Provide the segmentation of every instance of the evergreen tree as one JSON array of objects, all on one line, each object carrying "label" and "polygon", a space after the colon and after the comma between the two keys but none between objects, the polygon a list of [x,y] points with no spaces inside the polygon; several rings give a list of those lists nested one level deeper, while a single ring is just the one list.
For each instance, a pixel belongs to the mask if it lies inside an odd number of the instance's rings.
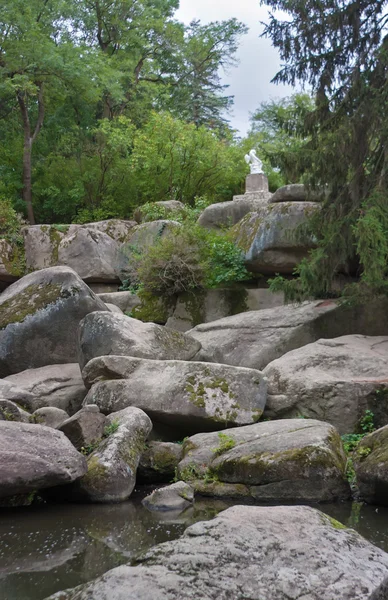
[{"label": "evergreen tree", "polygon": [[333,279],[338,271],[352,269],[361,276],[358,291],[367,295],[388,291],[388,125],[388,81],[387,77],[388,57],[388,41],[387,32],[388,14],[386,1],[368,0],[267,0],[263,2],[276,11],[284,11],[287,17],[281,20],[273,11],[264,32],[279,50],[284,65],[274,80],[293,84],[299,81],[310,85],[316,95],[315,109],[305,121],[305,133],[312,138],[299,157],[300,172],[307,173],[306,180],[311,186],[325,191],[322,211],[311,223],[312,233],[318,237],[318,247],[298,268],[299,278],[290,283],[275,281],[275,287],[282,285],[292,299],[333,293]]}]

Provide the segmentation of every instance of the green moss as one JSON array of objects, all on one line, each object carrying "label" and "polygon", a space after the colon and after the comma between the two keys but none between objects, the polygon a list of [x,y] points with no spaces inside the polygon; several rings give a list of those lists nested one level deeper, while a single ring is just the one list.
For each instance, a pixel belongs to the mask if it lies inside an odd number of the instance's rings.
[{"label": "green moss", "polygon": [[204,322],[205,318],[204,314],[205,312],[204,306],[206,294],[205,290],[199,290],[199,289],[192,292],[185,293],[179,296],[179,301],[183,303],[186,311],[190,318],[190,322],[192,327]]},{"label": "green moss", "polygon": [[53,226],[51,226],[49,231],[49,235],[50,243],[52,248],[51,252],[51,256],[53,263],[57,263],[59,258],[59,245],[62,239],[62,237],[59,231]]},{"label": "green moss", "polygon": [[83,483],[87,486],[91,486],[94,488],[98,488],[101,481],[103,481],[108,473],[108,469],[100,463],[97,455],[91,455],[88,461],[88,469],[87,473],[83,477]]},{"label": "green moss", "polygon": [[[165,324],[169,316],[170,316],[171,308],[175,302],[173,298],[157,297],[150,293],[143,290],[139,290],[138,295],[142,303],[132,309],[132,317],[145,322],[152,322],[160,324]],[[172,333],[178,333],[177,331]]]},{"label": "green moss", "polygon": [[25,273],[26,269],[25,258],[25,252],[23,244],[12,244],[0,244],[0,262],[2,262],[7,272],[11,275],[15,277],[22,277]]},{"label": "green moss", "polygon": [[173,471],[177,462],[175,454],[173,453],[167,448],[162,447],[152,453],[152,459],[151,463],[154,470],[161,473],[166,473]]},{"label": "green moss", "polygon": [[230,435],[220,432],[218,433],[219,441],[219,446],[216,448],[212,449],[212,452],[217,456],[219,456],[224,453],[232,449],[236,446],[236,442]]},{"label": "green moss", "polygon": [[248,252],[253,243],[256,236],[258,230],[263,220],[256,218],[252,224],[252,218],[254,217],[254,213],[249,213],[245,215],[241,221],[231,229],[231,233],[232,239],[236,244],[240,248],[246,253]]},{"label": "green moss", "polygon": [[347,527],[335,519],[326,514],[322,514],[323,520],[322,518],[324,526],[325,525],[329,524],[335,529],[339,530],[348,529]]},{"label": "green moss", "polygon": [[66,298],[73,294],[71,291],[62,290],[61,284],[32,284],[17,294],[14,298],[7,300],[0,305],[1,314],[0,315],[0,329],[4,329],[8,325],[12,323],[21,323],[29,316],[45,308],[50,304],[54,304],[61,298]]}]

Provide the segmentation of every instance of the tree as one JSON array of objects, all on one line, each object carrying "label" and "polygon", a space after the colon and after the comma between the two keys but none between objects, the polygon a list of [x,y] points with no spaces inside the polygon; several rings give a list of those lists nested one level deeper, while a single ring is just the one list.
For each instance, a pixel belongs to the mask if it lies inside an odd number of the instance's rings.
[{"label": "tree", "polygon": [[227,123],[226,116],[233,103],[233,98],[224,94],[228,86],[221,83],[220,70],[226,71],[237,64],[235,56],[240,38],[248,31],[247,27],[236,19],[232,19],[227,21],[215,22],[203,26],[198,20],[192,22],[185,32],[185,38],[180,50],[180,67],[177,84],[171,87],[171,99],[168,107],[176,115],[198,126],[205,125],[211,129],[223,132]]},{"label": "tree", "polygon": [[[0,101],[6,112],[11,114],[18,108],[23,134],[23,159],[22,194],[30,224],[35,223],[32,201],[32,150],[43,125],[48,105],[52,105],[56,98],[63,98],[65,87],[72,83],[74,90],[80,91],[83,86],[84,79],[82,75],[86,57],[81,48],[73,45],[67,30],[67,17],[70,4],[59,0],[31,0],[27,3],[22,0],[0,0]],[[85,88],[90,91],[94,87],[89,81]]]},{"label": "tree", "polygon": [[300,159],[300,169],[307,173],[309,184],[318,189],[326,189],[321,213],[311,222],[311,228],[318,241],[318,248],[311,253],[310,259],[302,262],[298,269],[299,279],[286,286],[290,296],[305,297],[312,294],[332,294],[335,273],[358,264],[357,271],[361,279],[357,290],[368,295],[388,291],[388,205],[387,201],[388,173],[388,82],[387,78],[388,56],[388,38],[386,34],[388,14],[386,1],[344,0],[340,2],[307,0],[266,0],[266,4],[276,11],[286,11],[287,17],[282,20],[272,13],[264,32],[279,50],[284,66],[274,79],[293,84],[298,80],[310,85],[315,95],[315,109],[305,121],[305,133],[312,137]]}]

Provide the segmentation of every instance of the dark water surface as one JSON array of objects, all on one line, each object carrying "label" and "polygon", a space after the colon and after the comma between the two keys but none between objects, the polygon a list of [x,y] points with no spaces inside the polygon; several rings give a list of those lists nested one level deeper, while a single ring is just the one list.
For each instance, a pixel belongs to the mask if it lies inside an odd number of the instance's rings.
[{"label": "dark water surface", "polygon": [[[232,502],[205,500],[197,501],[195,507],[179,515],[168,513],[150,513],[142,506],[138,497],[125,503],[116,505],[47,505],[9,510],[2,509],[0,517],[0,600],[40,600],[57,591],[72,587],[92,579],[112,568],[129,561],[141,552],[158,543],[178,537],[188,525],[196,521],[210,519],[218,512],[233,504]],[[318,506],[321,510],[345,524],[356,529],[366,538],[388,552],[388,508],[374,507],[357,504],[344,503]]]}]

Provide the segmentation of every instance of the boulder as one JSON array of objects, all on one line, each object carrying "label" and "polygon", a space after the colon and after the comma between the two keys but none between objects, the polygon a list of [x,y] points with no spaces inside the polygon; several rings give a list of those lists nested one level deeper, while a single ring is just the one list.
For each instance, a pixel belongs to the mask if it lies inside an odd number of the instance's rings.
[{"label": "boulder", "polygon": [[230,227],[238,223],[249,213],[257,211],[268,203],[269,201],[252,198],[251,199],[249,194],[236,201],[232,201],[216,203],[206,207],[199,217],[198,220],[198,224],[209,229],[225,229],[225,227]]},{"label": "boulder", "polygon": [[0,421],[0,498],[8,497],[72,482],[86,473],[87,467],[86,460],[73,446],[63,433],[42,425]]},{"label": "boulder", "polygon": [[112,432],[102,441],[94,452],[88,456],[87,462],[88,468],[87,473],[78,481],[73,486],[69,486],[68,493],[71,499],[101,503],[120,502],[128,499],[134,488],[136,480],[136,473],[140,458],[147,438],[152,428],[152,424],[148,416],[142,411],[134,407],[130,407],[110,415],[107,420]]},{"label": "boulder", "polygon": [[[198,434],[187,439],[184,444],[182,461],[178,465],[177,474],[182,480],[189,481],[201,480],[200,491],[212,495],[215,483],[233,484],[239,495],[243,484],[245,495],[258,501],[283,502],[291,501],[312,502],[329,502],[348,498],[351,492],[345,477],[346,460],[339,435],[333,427],[326,423],[310,419],[286,419],[279,421],[270,421],[233,429],[220,433],[215,432]],[[229,491],[234,491],[231,485]]]},{"label": "boulder", "polygon": [[32,412],[38,408],[42,405],[40,398],[27,390],[18,387],[15,383],[4,380],[0,380],[0,400],[10,401],[24,409],[30,412]]},{"label": "boulder", "polygon": [[115,241],[121,244],[127,241],[128,238],[133,231],[134,227],[137,227],[137,222],[132,220],[108,219],[109,220],[98,221],[100,222],[87,223],[81,227],[100,232],[106,234]]},{"label": "boulder", "polygon": [[316,201],[320,199],[319,194],[310,190],[303,184],[291,184],[278,188],[272,196],[270,200],[271,203],[276,202],[293,202]]},{"label": "boulder", "polygon": [[9,400],[4,399],[0,399],[0,420],[9,421],[25,422],[29,423],[29,413],[20,408],[17,404]]},{"label": "boulder", "polygon": [[166,326],[172,329],[185,332],[200,324],[214,321],[229,316],[252,310],[257,310],[284,305],[284,293],[273,293],[267,288],[245,288],[235,287],[222,289],[197,290],[179,295],[172,314],[166,322]]},{"label": "boulder", "polygon": [[58,428],[61,432],[62,431],[79,452],[83,448],[87,448],[94,444],[102,439],[107,421],[106,417],[99,410],[97,406],[87,406],[82,409],[62,423]]},{"label": "boulder", "polygon": [[132,309],[141,304],[141,300],[137,295],[132,292],[128,291],[123,291],[119,292],[103,293],[97,295],[105,304],[111,304],[115,305],[124,313],[133,311]]},{"label": "boulder", "polygon": [[0,295],[0,377],[52,364],[73,363],[77,361],[77,331],[80,320],[87,314],[96,310],[106,310],[104,303],[95,296],[88,287],[73,270],[67,267],[53,267],[31,273],[9,287]]},{"label": "boulder", "polygon": [[109,311],[115,314],[123,314],[123,311],[118,307],[115,304],[105,303],[106,307],[110,310]]},{"label": "boulder", "polygon": [[79,362],[82,369],[92,358],[109,355],[118,355],[165,360],[172,359],[191,360],[200,348],[200,344],[189,336],[152,323],[145,323],[124,315],[113,314],[109,312],[96,312],[88,315],[80,324],[79,333]]},{"label": "boulder", "polygon": [[104,356],[89,362],[83,372],[85,384],[92,387],[85,400],[85,404],[96,404],[105,415],[120,410],[128,406],[136,406],[146,412],[153,421],[177,427],[181,432],[192,433],[200,431],[220,429],[230,426],[242,425],[256,422],[263,413],[266,399],[266,383],[260,371],[215,364],[179,361],[157,361],[119,356]]},{"label": "boulder", "polygon": [[289,418],[301,416],[323,420],[335,426],[341,434],[354,432],[366,409],[372,410],[380,424],[388,424],[388,399],[380,391],[386,388],[388,381],[388,337],[376,337],[356,335],[351,335],[328,340],[322,339],[292,351],[273,361],[263,371],[268,380],[268,398],[265,415],[269,418]]},{"label": "boulder", "polygon": [[50,407],[43,407],[35,411],[31,416],[34,422],[49,427],[56,429],[64,422],[70,417],[64,410],[54,407],[48,406]]},{"label": "boulder", "polygon": [[71,236],[79,229],[80,225],[44,225],[39,225],[27,226],[22,229],[22,233],[24,238],[26,265],[28,271],[34,271],[58,265],[58,251],[60,243],[67,235]]},{"label": "boulder", "polygon": [[300,230],[300,226],[306,223],[311,216],[320,208],[320,204],[311,202],[270,203],[265,207],[260,208],[257,212],[247,214],[235,227],[233,233],[234,242],[245,252],[245,263],[247,268],[254,273],[274,273],[291,274],[302,259],[307,257],[310,250],[316,246],[316,240]]},{"label": "boulder", "polygon": [[174,477],[176,469],[182,457],[182,444],[168,442],[150,441],[141,456],[137,474],[137,481],[142,484],[147,483],[151,483],[170,482]]},{"label": "boulder", "polygon": [[34,369],[29,369],[16,374],[8,376],[4,380],[29,392],[39,399],[39,407],[54,407],[62,410],[71,415],[78,411],[81,407],[87,392],[81,376],[81,372],[78,363],[68,363],[70,364],[50,365]]},{"label": "boulder", "polygon": [[361,440],[353,454],[353,463],[356,474],[356,479],[360,498],[366,502],[373,504],[380,504],[388,507],[388,425],[385,426],[367,435]]},{"label": "boulder", "polygon": [[317,510],[306,506],[234,506],[222,512],[211,521],[197,523],[189,527],[181,538],[158,545],[151,549],[136,562],[136,566],[124,565],[107,572],[96,580],[51,596],[51,600],[124,600],[191,600],[195,599],[212,600],[295,600],[367,600],[385,579],[388,566],[388,555],[355,532]]},{"label": "boulder", "polygon": [[190,506],[194,500],[194,490],[190,485],[182,481],[180,481],[165,487],[156,489],[142,500],[142,504],[150,511],[182,511]]},{"label": "boulder", "polygon": [[303,303],[299,305],[289,305],[249,312],[221,319],[211,323],[201,324],[187,333],[203,345],[195,360],[223,363],[252,368],[262,369],[269,363],[290,351],[316,341],[321,338],[332,338],[355,333],[366,335],[388,335],[388,302],[384,299],[379,299],[368,304],[350,307],[341,306],[335,300],[326,300]]}]

